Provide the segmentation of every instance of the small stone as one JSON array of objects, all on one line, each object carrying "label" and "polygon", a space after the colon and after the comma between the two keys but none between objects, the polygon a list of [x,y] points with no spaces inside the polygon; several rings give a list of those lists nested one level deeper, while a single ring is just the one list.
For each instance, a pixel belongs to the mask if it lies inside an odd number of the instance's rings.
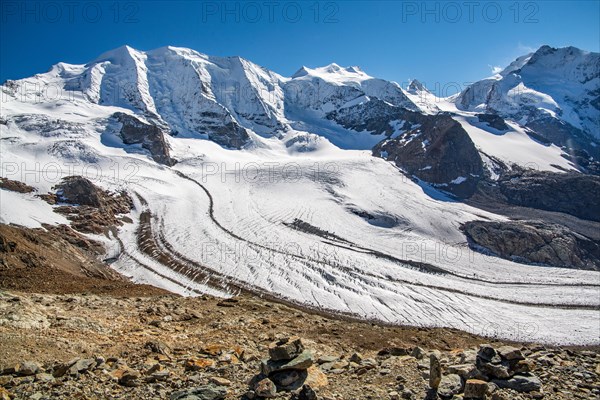
[{"label": "small stone", "polygon": [[311,386],[305,384],[302,388],[298,394],[297,399],[300,400],[317,400],[318,398],[315,392],[311,387]]},{"label": "small stone", "polygon": [[212,356],[218,356],[224,353],[225,349],[226,348],[222,345],[218,344],[208,344],[201,349],[201,353]]},{"label": "small stone", "polygon": [[39,373],[35,375],[35,378],[36,382],[49,382],[54,381],[55,377],[54,379],[53,375],[46,373]]},{"label": "small stone", "polygon": [[353,353],[349,359],[350,362],[360,363],[363,359],[364,358],[361,353],[356,352],[354,353]]},{"label": "small stone", "polygon": [[332,363],[336,362],[339,358],[340,357],[332,356],[322,356],[318,358],[317,363],[319,364]]},{"label": "small stone", "polygon": [[510,346],[503,346],[497,349],[497,353],[503,358],[510,361],[515,360],[524,360],[525,358],[522,353],[520,349]]},{"label": "small stone", "polygon": [[53,377],[58,378],[64,376],[70,368],[72,366],[78,361],[80,360],[79,358],[75,358],[65,363],[60,364],[54,368],[53,373]]},{"label": "small stone", "polygon": [[328,385],[328,378],[320,369],[315,366],[312,366],[307,369],[307,377],[304,383],[312,388],[318,389],[324,387]]},{"label": "small stone", "polygon": [[420,360],[421,359],[423,359],[426,355],[426,354],[425,350],[420,347],[417,346],[412,350],[411,355],[413,357]]},{"label": "small stone", "polygon": [[260,397],[269,398],[276,397],[277,391],[275,384],[270,379],[266,378],[259,381],[256,385],[254,389],[256,395]]},{"label": "small stone", "polygon": [[485,399],[485,396],[488,390],[488,386],[487,382],[480,380],[470,379],[465,382],[464,398],[467,399],[477,400],[481,400]]},{"label": "small stone", "polygon": [[8,386],[11,382],[12,380],[12,376],[8,375],[0,375],[0,387],[4,386]]},{"label": "small stone", "polygon": [[487,344],[481,344],[478,353],[478,357],[487,362],[491,362],[496,355],[496,351],[491,345]]},{"label": "small stone", "polygon": [[209,385],[199,387],[175,392],[170,395],[170,400],[224,400],[227,394],[227,388],[221,386]]},{"label": "small stone", "polygon": [[191,358],[187,360],[186,360],[184,364],[184,369],[187,371],[197,371],[206,369],[214,366],[214,361],[210,359],[206,358]]},{"label": "small stone", "polygon": [[400,396],[399,396],[398,392],[394,391],[392,391],[388,393],[390,400],[400,400]]},{"label": "small stone", "polygon": [[501,379],[507,379],[511,377],[514,373],[510,370],[508,365],[502,364],[482,363],[478,362],[477,365],[478,369],[484,374],[494,378]]},{"label": "small stone", "polygon": [[17,375],[24,376],[29,376],[34,375],[40,370],[40,366],[36,363],[32,362],[22,362],[15,368],[15,372]]},{"label": "small stone", "polygon": [[404,356],[408,355],[408,350],[404,348],[396,347],[387,347],[383,349],[382,349],[378,352],[378,356]]},{"label": "small stone", "polygon": [[6,389],[2,387],[0,387],[0,400],[11,400],[12,398],[12,394]]},{"label": "small stone", "polygon": [[304,380],[306,379],[307,375],[307,371],[291,370],[285,370],[283,371],[276,372],[270,375],[270,378],[276,386],[278,390],[293,390],[299,388]]},{"label": "small stone", "polygon": [[220,377],[212,377],[208,380],[212,383],[218,386],[231,386],[232,382],[230,380]]},{"label": "small stone", "polygon": [[274,361],[287,360],[291,360],[301,354],[304,350],[304,346],[300,338],[296,336],[282,339],[272,343],[269,347],[269,353],[270,359]]},{"label": "small stone", "polygon": [[313,362],[312,353],[306,349],[305,351],[295,358],[289,361],[283,360],[280,361],[264,360],[261,363],[261,371],[264,375],[268,375],[272,373],[277,371],[288,370],[305,370],[312,366]]},{"label": "small stone", "polygon": [[81,359],[77,361],[69,368],[68,373],[71,375],[75,375],[89,370],[94,367],[96,363],[95,359]]},{"label": "small stone", "polygon": [[130,369],[127,369],[122,375],[118,382],[120,385],[128,387],[135,387],[140,385],[139,379],[141,375],[138,371]]},{"label": "small stone", "polygon": [[151,352],[164,355],[166,356],[170,356],[171,355],[171,351],[170,347],[163,342],[159,341],[149,341],[145,343],[145,348],[149,349]]},{"label": "small stone", "polygon": [[402,393],[402,399],[409,400],[415,399],[414,398],[414,393],[409,389],[404,389]]},{"label": "small stone", "polygon": [[518,362],[511,367],[511,371],[515,374],[522,374],[527,373],[533,370],[534,366],[533,362],[528,360],[519,360]]}]

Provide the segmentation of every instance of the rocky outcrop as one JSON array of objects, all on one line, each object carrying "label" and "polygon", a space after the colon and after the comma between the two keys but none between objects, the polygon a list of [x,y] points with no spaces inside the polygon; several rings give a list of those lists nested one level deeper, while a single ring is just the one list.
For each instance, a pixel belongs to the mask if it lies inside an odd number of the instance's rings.
[{"label": "rocky outcrop", "polygon": [[35,191],[35,188],[26,184],[22,182],[5,178],[0,177],[0,189],[8,190],[20,193],[30,193]]},{"label": "rocky outcrop", "polygon": [[509,259],[519,262],[541,264],[555,267],[572,268],[592,270],[600,270],[600,244],[586,237],[576,233],[563,226],[536,221],[471,221],[462,225],[461,228],[467,237],[470,245],[474,250],[488,251],[503,258]]},{"label": "rocky outcrop", "polygon": [[54,187],[57,192],[58,197],[60,201],[72,204],[95,207],[99,207],[107,205],[109,202],[106,195],[101,189],[97,187],[89,180],[80,176],[71,176],[63,179],[62,182]]},{"label": "rocky outcrop", "polygon": [[61,183],[55,186],[56,195],[46,195],[44,198],[51,203],[59,202],[68,204],[55,207],[54,211],[65,215],[71,222],[72,228],[85,233],[102,233],[107,227],[123,225],[124,218],[118,215],[129,213],[133,205],[132,200],[126,192],[111,193],[96,186],[89,180],[80,176],[71,176],[63,179]]},{"label": "rocky outcrop", "polygon": [[391,161],[411,175],[429,183],[441,190],[449,192],[459,197],[464,198],[471,196],[475,191],[478,183],[483,177],[483,164],[480,156],[474,144],[463,127],[448,114],[439,114],[434,116],[423,116],[418,119],[418,123],[413,123],[410,129],[392,139],[386,140],[374,147],[373,154]]},{"label": "rocky outcrop", "polygon": [[200,114],[200,118],[204,120],[201,132],[206,132],[209,139],[226,148],[240,149],[250,141],[250,138],[245,128],[241,126],[229,115],[224,116],[216,113],[208,112],[204,112]]},{"label": "rocky outcrop", "polygon": [[529,135],[537,140],[548,144],[553,143],[561,147],[565,147],[569,152],[576,151],[583,151],[587,153],[589,158],[599,159],[600,155],[600,141],[583,131],[552,117],[543,115],[527,123],[525,126],[530,129]]},{"label": "rocky outcrop", "polygon": [[165,133],[164,129],[156,125],[143,122],[134,116],[124,113],[118,112],[112,115],[122,125],[119,133],[124,143],[128,145],[135,144],[139,144],[150,153],[152,157],[156,162],[170,166],[174,165],[176,161],[170,157],[169,148],[165,138]]},{"label": "rocky outcrop", "polygon": [[595,221],[600,221],[600,177],[573,172],[565,173],[557,173],[541,171],[515,169],[503,175],[497,183],[501,193],[508,203],[520,206],[535,208],[544,210],[561,212],[573,215],[580,218]]},{"label": "rocky outcrop", "polygon": [[496,114],[488,113],[481,113],[476,115],[479,121],[485,123],[489,126],[497,130],[502,131],[507,130],[510,128],[506,123],[503,118]]}]

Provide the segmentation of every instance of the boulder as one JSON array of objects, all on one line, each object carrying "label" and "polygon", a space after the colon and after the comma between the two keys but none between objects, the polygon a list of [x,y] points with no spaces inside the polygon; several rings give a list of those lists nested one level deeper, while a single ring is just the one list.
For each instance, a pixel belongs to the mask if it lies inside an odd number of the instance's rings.
[{"label": "boulder", "polygon": [[534,375],[530,374],[528,375],[517,375],[507,380],[498,379],[491,381],[495,384],[500,388],[510,389],[514,390],[518,392],[529,392],[540,391],[542,385],[540,379]]},{"label": "boulder", "polygon": [[462,388],[462,380],[460,376],[455,374],[451,374],[449,375],[444,375],[441,379],[440,383],[437,389],[440,396],[445,397],[451,397],[461,392]]},{"label": "boulder", "polygon": [[430,356],[430,364],[429,381],[429,385],[431,389],[438,389],[442,378],[441,364],[438,356],[433,352]]},{"label": "boulder", "polygon": [[19,365],[15,368],[15,372],[17,375],[24,376],[30,376],[35,375],[39,370],[40,372],[40,367],[37,363],[26,361],[18,364]]}]

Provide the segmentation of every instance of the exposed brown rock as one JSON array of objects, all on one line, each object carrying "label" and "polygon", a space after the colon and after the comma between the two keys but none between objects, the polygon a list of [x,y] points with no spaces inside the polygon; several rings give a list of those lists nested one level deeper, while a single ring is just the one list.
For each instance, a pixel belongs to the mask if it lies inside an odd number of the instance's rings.
[{"label": "exposed brown rock", "polygon": [[26,184],[22,182],[5,178],[0,177],[0,189],[8,190],[20,193],[30,193],[35,191],[35,188]]},{"label": "exposed brown rock", "polygon": [[557,267],[572,268],[594,270],[600,270],[600,244],[563,226],[536,221],[472,221],[462,224],[461,228],[469,240],[471,247],[477,250],[487,250],[501,257],[520,262],[542,264]]}]

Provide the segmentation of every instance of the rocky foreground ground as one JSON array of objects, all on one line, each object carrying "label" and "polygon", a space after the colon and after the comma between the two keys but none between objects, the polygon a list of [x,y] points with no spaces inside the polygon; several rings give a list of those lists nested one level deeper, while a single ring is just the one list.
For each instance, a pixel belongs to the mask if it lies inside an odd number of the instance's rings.
[{"label": "rocky foreground ground", "polygon": [[492,341],[455,330],[380,326],[375,324],[331,318],[249,296],[226,300],[209,297],[188,298],[154,294],[143,297],[120,297],[100,294],[37,294],[0,291],[0,399],[169,399],[184,400],[253,399],[265,398],[306,400],[419,399],[598,399],[600,395],[600,356],[597,348],[563,348]]}]

